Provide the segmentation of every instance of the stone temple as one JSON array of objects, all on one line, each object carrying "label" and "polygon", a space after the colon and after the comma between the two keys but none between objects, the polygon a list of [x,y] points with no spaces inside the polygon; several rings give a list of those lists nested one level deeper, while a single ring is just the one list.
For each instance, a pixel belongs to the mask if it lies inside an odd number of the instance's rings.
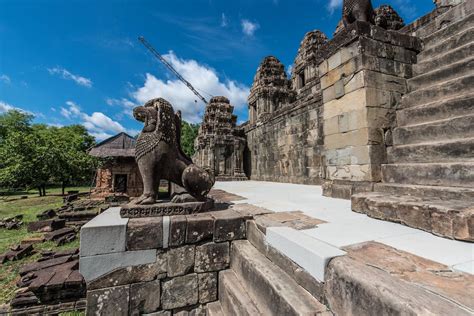
[{"label": "stone temple", "polygon": [[203,121],[200,126],[198,135],[195,141],[196,155],[192,158],[196,164],[211,170],[218,181],[226,181],[231,180],[235,181],[247,179],[243,169],[243,156],[246,143],[242,128],[236,128],[236,122],[237,118],[233,113],[233,107],[230,102],[226,97],[213,97],[210,101],[206,108]]},{"label": "stone temple", "polygon": [[[185,208],[174,204],[174,213],[143,217],[121,217],[121,207],[110,208],[82,227],[79,268],[87,284],[87,315],[474,315],[474,106],[473,44],[474,40],[474,0],[438,0],[432,12],[406,26],[392,7],[387,6],[371,9],[370,1],[343,1],[352,5],[332,38],[315,29],[303,36],[289,77],[283,64],[274,56],[264,57],[257,69],[248,99],[249,121],[238,127],[231,103],[226,97],[214,97],[208,104],[196,143],[195,165],[186,158],[186,170],[198,170],[191,180],[205,178],[213,186],[206,198],[213,201],[215,208],[205,212],[184,212]],[[162,121],[144,120],[151,130]],[[192,182],[187,191],[199,188],[199,182]],[[190,174],[182,170],[184,180]]]}]

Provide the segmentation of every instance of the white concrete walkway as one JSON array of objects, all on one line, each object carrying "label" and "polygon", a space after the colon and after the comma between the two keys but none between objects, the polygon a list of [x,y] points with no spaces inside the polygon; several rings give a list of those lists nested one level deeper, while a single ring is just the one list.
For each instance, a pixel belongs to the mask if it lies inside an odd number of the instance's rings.
[{"label": "white concrete walkway", "polygon": [[217,182],[214,188],[224,190],[247,198],[247,200],[238,201],[234,203],[247,203],[266,208],[275,212],[292,211],[301,211],[310,216],[328,222],[316,228],[302,231],[307,235],[318,240],[340,248],[344,246],[355,244],[367,241],[377,241],[407,252],[447,265],[456,270],[474,274],[474,244],[442,238],[423,231],[399,224],[372,219],[365,215],[356,213],[351,211],[351,203],[347,200],[335,199],[322,196],[322,190],[321,186],[302,185],[267,182],[245,181],[241,182]]}]

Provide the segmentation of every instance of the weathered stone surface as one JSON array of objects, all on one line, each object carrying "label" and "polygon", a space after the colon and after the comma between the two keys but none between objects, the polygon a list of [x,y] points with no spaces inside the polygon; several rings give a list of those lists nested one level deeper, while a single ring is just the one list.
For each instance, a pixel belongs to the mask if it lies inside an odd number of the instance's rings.
[{"label": "weathered stone surface", "polygon": [[286,256],[268,244],[265,239],[265,235],[258,229],[254,221],[247,221],[247,238],[250,243],[276,265],[283,270],[301,286],[310,293],[310,294],[321,302],[324,302],[324,284],[318,281],[305,270],[303,269]]},{"label": "weathered stone surface", "polygon": [[50,241],[55,241],[64,236],[73,233],[75,234],[75,229],[70,227],[65,227],[48,233],[45,236],[45,240]]},{"label": "weathered stone surface", "polygon": [[169,246],[173,247],[182,245],[185,241],[186,237],[186,233],[187,221],[186,216],[171,216],[170,218],[169,241]]},{"label": "weathered stone surface", "polygon": [[273,211],[260,207],[245,203],[239,203],[241,204],[236,204],[232,206],[232,210],[236,211],[237,212],[247,219],[249,219],[253,218],[258,215],[268,214],[269,213],[273,213]]},{"label": "weathered stone surface", "polygon": [[159,255],[156,263],[133,266],[129,266],[117,269],[88,283],[88,290],[91,290],[135,283],[149,281],[166,276],[166,260],[163,260],[164,255]]},{"label": "weathered stone surface", "polygon": [[163,247],[163,222],[162,218],[144,218],[140,219],[130,219],[128,223],[127,227],[126,250],[136,250],[157,249]]},{"label": "weathered stone surface", "polygon": [[225,211],[212,212],[212,216],[214,219],[214,242],[218,242],[229,241],[237,239],[241,239],[245,238],[245,221],[243,217],[237,212],[233,210],[225,210]]},{"label": "weathered stone surface", "polygon": [[55,230],[60,229],[65,227],[65,220],[59,219],[55,219],[51,220],[47,220],[32,222],[28,224],[28,231],[31,232],[50,232]]},{"label": "weathered stone surface", "polygon": [[223,203],[245,200],[247,198],[222,190],[217,189],[213,189],[209,192],[209,196],[213,198],[216,202]]},{"label": "weathered stone surface", "polygon": [[202,273],[198,274],[198,279],[199,299],[199,303],[203,304],[217,300],[218,287],[218,275],[216,271],[211,273]]},{"label": "weathered stone surface", "polygon": [[259,310],[265,315],[303,315],[307,314],[318,315],[329,315],[327,308],[301,287],[281,269],[275,265],[266,258],[247,241],[234,241],[232,244],[232,269],[240,280],[246,285],[246,290],[251,298],[258,298],[259,306]]},{"label": "weathered stone surface", "polygon": [[136,265],[148,264],[156,262],[157,258],[157,249],[149,249],[151,250],[129,251],[84,257],[80,257],[80,271],[88,283],[89,282],[119,268]]},{"label": "weathered stone surface", "polygon": [[103,289],[88,291],[87,296],[87,315],[121,315],[128,316],[129,310],[129,296],[130,286],[122,286]]},{"label": "weathered stone surface", "polygon": [[173,201],[169,202],[164,202],[144,205],[128,204],[122,207],[120,211],[121,218],[149,218],[167,216],[192,214],[204,212],[211,210],[214,206],[214,201],[209,198],[204,199],[201,201],[196,201],[193,197],[189,195],[190,199],[194,201],[178,202]]},{"label": "weathered stone surface", "polygon": [[183,275],[191,272],[194,267],[195,253],[195,245],[186,245],[177,248],[173,248],[167,251],[167,269],[168,277],[173,277]]},{"label": "weathered stone surface", "polygon": [[130,287],[130,311],[136,315],[144,313],[149,313],[157,311],[160,305],[160,279],[155,281],[146,282],[131,284]]},{"label": "weathered stone surface", "polygon": [[362,244],[346,247],[345,249],[350,257],[369,266],[375,267],[407,282],[414,285],[418,285],[430,292],[436,293],[445,298],[448,298],[460,305],[472,310],[474,309],[474,298],[468,294],[474,291],[474,276],[466,273],[453,272],[446,266],[417,256],[376,242],[368,242]]},{"label": "weathered stone surface", "polygon": [[430,292],[417,285],[410,284],[382,270],[364,264],[345,256],[333,259],[329,264],[326,275],[325,290],[329,308],[336,314],[370,315],[397,314],[417,315],[424,314],[449,315],[469,315],[470,313],[464,308],[451,301]]},{"label": "weathered stone surface", "polygon": [[81,228],[80,239],[80,252],[81,256],[91,256],[108,253],[112,253],[125,251],[126,247],[126,233],[128,220],[120,218],[120,208],[116,207],[114,208],[110,208],[93,219]]},{"label": "weathered stone surface", "polygon": [[195,270],[197,272],[204,272],[217,271],[222,270],[228,267],[230,262],[230,251],[228,242],[216,243],[211,242],[196,247]]},{"label": "weathered stone surface", "polygon": [[244,316],[261,315],[262,313],[258,309],[256,305],[249,296],[246,290],[239,281],[233,270],[226,270],[219,273],[219,302],[221,306],[221,311],[222,315],[240,315]]},{"label": "weathered stone surface", "polygon": [[161,300],[163,309],[173,309],[188,306],[195,305],[198,301],[198,278],[196,273],[187,275],[174,278],[167,281],[163,282],[162,289],[162,293]]},{"label": "weathered stone surface", "polygon": [[213,218],[209,215],[203,214],[197,214],[195,215],[190,215],[186,216],[187,220],[186,243],[195,243],[204,240],[212,238],[214,230],[214,222]]},{"label": "weathered stone surface", "polygon": [[400,223],[446,237],[469,241],[474,241],[474,229],[470,226],[473,216],[472,205],[469,201],[457,200],[442,200],[438,198],[429,197],[425,198],[417,196],[401,195],[377,192],[367,193],[356,194],[352,196],[352,209],[357,212],[364,213],[371,217]]}]

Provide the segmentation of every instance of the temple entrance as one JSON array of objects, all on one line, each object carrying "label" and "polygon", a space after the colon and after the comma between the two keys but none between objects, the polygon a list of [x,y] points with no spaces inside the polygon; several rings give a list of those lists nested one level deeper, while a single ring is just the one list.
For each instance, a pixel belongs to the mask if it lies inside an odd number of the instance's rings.
[{"label": "temple entrance", "polygon": [[251,175],[251,169],[252,171],[251,162],[251,153],[247,145],[245,148],[243,154],[243,166],[245,175],[250,179]]},{"label": "temple entrance", "polygon": [[114,192],[121,193],[126,193],[127,191],[127,175],[125,174],[115,174],[114,177]]}]

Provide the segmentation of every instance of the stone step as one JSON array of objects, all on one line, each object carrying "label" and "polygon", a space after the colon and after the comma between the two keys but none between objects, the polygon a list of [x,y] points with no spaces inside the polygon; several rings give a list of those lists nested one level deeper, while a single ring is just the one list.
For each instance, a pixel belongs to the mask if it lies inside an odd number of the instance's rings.
[{"label": "stone step", "polygon": [[474,14],[470,13],[469,15],[464,18],[445,27],[435,32],[429,36],[423,39],[425,49],[429,49],[435,46],[439,45],[448,40],[453,36],[462,32],[470,27],[474,26]]},{"label": "stone step", "polygon": [[468,44],[472,42],[473,40],[474,27],[470,27],[457,34],[455,34],[447,40],[435,46],[429,47],[431,48],[426,48],[417,55],[418,62],[423,62],[447,53],[455,49],[459,48]]},{"label": "stone step", "polygon": [[247,292],[241,284],[233,270],[227,270],[219,272],[219,301],[224,315],[240,315],[244,316],[263,315],[249,296]]},{"label": "stone step", "polygon": [[215,302],[208,303],[206,306],[206,316],[228,316],[223,312],[222,307],[219,301],[215,301]]},{"label": "stone step", "polygon": [[325,288],[328,304],[335,315],[441,315],[472,316],[473,310],[471,297],[468,293],[473,291],[473,279],[471,275],[450,271],[449,267],[378,243],[364,243],[345,248],[349,251],[348,256],[335,258],[329,264]]},{"label": "stone step", "polygon": [[415,91],[426,87],[430,87],[434,84],[461,77],[470,74],[474,73],[474,57],[470,56],[468,58],[456,61],[449,64],[440,64],[439,67],[431,71],[417,76],[408,80],[407,82],[408,90],[411,91]]},{"label": "stone step", "polygon": [[425,15],[422,19],[428,18],[428,22],[421,27],[417,29],[415,34],[409,34],[415,36],[420,38],[424,38],[428,37],[434,33],[447,26],[453,23],[455,23],[465,18],[474,10],[474,5],[472,5],[471,1],[466,1],[461,4],[446,10],[446,8],[439,8],[434,10],[431,14]]},{"label": "stone step", "polygon": [[425,143],[405,145],[394,146],[387,148],[387,153],[388,163],[404,163],[439,162],[474,161],[474,138],[470,138],[444,141],[436,141]]},{"label": "stone step", "polygon": [[352,210],[356,212],[366,214],[370,217],[393,222],[401,223],[407,226],[423,230],[443,237],[467,241],[474,241],[474,229],[471,224],[474,219],[474,211],[472,208],[472,201],[448,200],[444,200],[428,197],[422,197],[403,195],[393,195],[389,193],[375,192],[367,192],[353,195],[351,199]]},{"label": "stone step", "polygon": [[247,241],[236,241],[232,243],[231,256],[231,269],[233,270],[251,298],[256,304],[259,310],[265,315],[332,315],[325,306],[318,301],[299,285],[281,269],[274,264]]},{"label": "stone step", "polygon": [[396,164],[388,164],[382,165],[382,174],[383,182],[388,183],[410,184],[417,185],[447,186],[458,187],[474,187],[474,163],[470,162],[461,162],[459,163],[428,163]]},{"label": "stone step", "polygon": [[438,69],[444,65],[450,65],[454,61],[460,61],[470,57],[472,57],[474,49],[474,40],[462,46],[451,50],[450,50],[445,53],[420,62],[420,59],[418,59],[418,63],[413,66],[413,70],[414,76],[422,75]]},{"label": "stone step", "polygon": [[398,127],[393,130],[393,145],[403,145],[445,140],[456,139],[469,138],[474,135],[474,112],[470,115],[461,116],[414,125]]},{"label": "stone step", "polygon": [[421,124],[426,122],[446,119],[452,117],[467,115],[473,113],[474,103],[474,94],[467,94],[465,95],[456,96],[452,98],[409,108],[397,111],[397,126],[403,126]]},{"label": "stone step", "polygon": [[378,192],[382,192],[394,195],[400,194],[407,195],[418,196],[433,197],[445,200],[474,200],[474,188],[454,187],[435,186],[413,185],[406,184],[386,183],[376,183],[374,186],[374,191]]},{"label": "stone step", "polygon": [[470,74],[465,76],[438,83],[409,93],[403,96],[400,103],[400,108],[403,109],[424,104],[440,101],[465,94],[469,94],[474,92],[474,74]]}]

